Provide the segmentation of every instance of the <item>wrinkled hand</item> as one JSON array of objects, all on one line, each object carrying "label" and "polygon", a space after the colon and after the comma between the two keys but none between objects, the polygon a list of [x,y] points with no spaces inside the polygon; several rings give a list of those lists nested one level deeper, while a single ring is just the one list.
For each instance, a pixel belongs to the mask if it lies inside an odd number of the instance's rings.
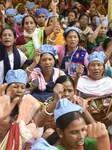
[{"label": "wrinkled hand", "polygon": [[91,124],[90,124],[86,126],[87,133],[90,138],[98,138],[96,139],[100,138],[104,138],[103,137],[108,135],[108,132],[104,124],[100,122],[95,123]]},{"label": "wrinkled hand", "polygon": [[57,83],[53,90],[54,94],[54,99],[58,100],[61,99],[63,94],[64,88],[62,84]]},{"label": "wrinkled hand", "polygon": [[57,25],[54,29],[53,32],[54,30],[54,34],[57,38],[57,36],[60,32],[60,26]]},{"label": "wrinkled hand", "polygon": [[100,19],[100,24],[102,24],[104,20],[104,17],[106,16],[102,15],[101,15],[99,19]]},{"label": "wrinkled hand", "polygon": [[4,85],[0,86],[0,119],[2,119],[8,116],[11,112],[15,106],[19,101],[19,98],[17,98],[13,99],[12,104],[11,101],[10,97],[11,95],[11,89],[8,89],[10,90],[6,93],[5,93],[7,86],[7,84],[2,84]]},{"label": "wrinkled hand", "polygon": [[88,101],[76,95],[72,95],[70,98],[70,100],[71,102],[81,106],[83,109],[83,113],[86,109],[88,104]]},{"label": "wrinkled hand", "polygon": [[33,61],[35,64],[38,64],[40,60],[40,54],[41,54],[39,49],[37,49],[36,51],[35,49]]},{"label": "wrinkled hand", "polygon": [[5,4],[6,9],[11,7],[12,3],[12,0],[6,0],[6,6]]},{"label": "wrinkled hand", "polygon": [[108,115],[101,120],[106,126],[108,126],[112,124],[112,113],[111,111]]},{"label": "wrinkled hand", "polygon": [[76,69],[76,76],[79,77],[83,74],[84,68],[84,66],[83,65],[79,65]]},{"label": "wrinkled hand", "polygon": [[56,7],[58,5],[59,1],[60,0],[52,0],[51,4],[51,8],[53,11],[54,7]]}]

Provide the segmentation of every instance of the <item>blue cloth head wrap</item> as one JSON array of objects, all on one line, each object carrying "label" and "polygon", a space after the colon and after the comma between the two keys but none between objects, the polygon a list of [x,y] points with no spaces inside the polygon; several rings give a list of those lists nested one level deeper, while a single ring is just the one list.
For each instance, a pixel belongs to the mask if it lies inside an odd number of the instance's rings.
[{"label": "blue cloth head wrap", "polygon": [[102,63],[103,65],[104,63],[104,61],[106,57],[105,53],[103,51],[97,52],[96,51],[92,53],[88,56],[88,61],[89,63],[94,61],[98,61]]},{"label": "blue cloth head wrap", "polygon": [[14,16],[18,14],[18,11],[16,9],[10,8],[6,10],[6,16],[14,15],[12,16]]},{"label": "blue cloth head wrap", "polygon": [[41,15],[41,13],[46,15],[46,19],[48,14],[49,13],[47,9],[43,8],[39,8],[38,10],[37,8],[35,15],[36,13],[37,18],[40,13]]},{"label": "blue cloth head wrap", "polygon": [[6,75],[5,79],[8,85],[12,83],[21,83],[26,85],[28,79],[27,75],[25,71],[21,69],[13,70],[12,69],[8,71]]},{"label": "blue cloth head wrap", "polygon": [[78,111],[82,113],[82,107],[69,101],[67,98],[62,98],[64,99],[60,99],[57,103],[56,107],[54,111],[54,117],[55,123],[57,119],[61,116],[70,112]]},{"label": "blue cloth head wrap", "polygon": [[32,9],[34,7],[35,3],[33,2],[29,2],[27,6],[27,9]]}]

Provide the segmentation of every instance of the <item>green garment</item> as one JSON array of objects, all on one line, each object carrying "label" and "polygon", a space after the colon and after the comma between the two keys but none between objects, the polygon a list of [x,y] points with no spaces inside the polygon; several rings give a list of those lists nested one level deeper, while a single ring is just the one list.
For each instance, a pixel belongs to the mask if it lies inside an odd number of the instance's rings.
[{"label": "green garment", "polygon": [[84,45],[85,49],[89,52],[87,53],[91,53],[92,49],[101,45],[108,37],[109,36],[105,35],[101,38],[96,38],[94,42],[95,43],[89,43],[88,40],[88,38],[92,35],[88,36],[87,40],[85,42],[85,47]]},{"label": "green garment", "polygon": [[61,147],[60,145],[56,147],[60,150],[68,150],[62,146]]},{"label": "green garment", "polygon": [[97,150],[97,143],[96,139],[91,138],[87,137],[86,136],[84,143],[84,150]]},{"label": "green garment", "polygon": [[40,47],[43,43],[44,34],[43,36],[44,32],[44,30],[38,30],[37,35],[33,38],[32,36],[32,40],[28,42],[24,45],[26,47],[27,51],[26,50],[25,54],[27,58],[27,60],[32,60],[34,56],[34,53],[35,49],[41,48]]},{"label": "green garment", "polygon": [[[97,143],[96,139],[91,138],[87,137],[86,136],[84,143],[84,150],[97,150]],[[68,150],[62,146],[61,147],[60,145],[56,147],[60,150]]]},{"label": "green garment", "polygon": [[5,23],[5,28],[11,28],[11,26],[7,23]]}]

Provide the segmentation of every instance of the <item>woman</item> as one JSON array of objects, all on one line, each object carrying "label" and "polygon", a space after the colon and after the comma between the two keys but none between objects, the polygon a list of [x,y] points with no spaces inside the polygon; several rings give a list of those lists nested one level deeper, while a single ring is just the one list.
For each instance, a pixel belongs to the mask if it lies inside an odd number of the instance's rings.
[{"label": "woman", "polygon": [[[77,86],[77,90],[79,91],[79,95],[84,98],[89,98],[94,100],[94,97],[97,97],[97,99],[104,96],[108,98],[108,96],[112,94],[112,79],[109,77],[105,77],[103,76],[104,68],[104,63],[106,56],[104,53],[105,52],[94,52],[90,54],[88,58],[89,62],[88,68],[88,72],[89,72],[88,76],[83,76],[79,78]],[[100,121],[102,120],[107,126],[111,125],[112,115],[112,113],[109,111],[108,111],[105,116],[105,119],[104,116],[104,111],[102,115],[100,113]],[[109,101],[105,101],[105,99],[104,99],[100,102],[102,102],[103,106],[108,106],[108,108],[112,108],[108,105],[110,104]],[[99,109],[100,111],[99,105],[96,105],[95,110]],[[111,134],[111,131],[110,132]]]},{"label": "woman", "polygon": [[[33,135],[36,131],[36,127],[34,124],[32,130],[30,130],[30,126],[28,127],[27,125],[27,128],[24,121],[20,121],[19,123],[16,123],[18,114],[18,108],[19,98],[17,98],[13,99],[12,103],[10,103],[10,97],[12,93],[11,91],[6,94],[5,95],[6,85],[2,85],[4,86],[0,87],[0,108],[1,112],[0,117],[0,149],[6,150],[10,150],[17,149],[17,150],[24,149],[30,150],[30,148],[33,141],[34,143],[34,137]],[[17,142],[12,142],[15,140]]]},{"label": "woman", "polygon": [[46,36],[50,34],[53,30],[55,26],[57,21],[56,14],[56,6],[58,3],[58,1],[54,2],[52,2],[53,10],[53,14],[54,18],[52,26],[49,27],[44,30],[46,31],[39,29],[41,28],[36,28],[37,25],[36,22],[33,17],[29,16],[25,16],[23,20],[22,21],[22,25],[24,29],[24,31],[23,36],[18,37],[16,41],[16,45],[18,45],[19,49],[24,52],[27,56],[28,59],[31,60],[32,60],[33,56],[34,56],[34,52],[35,50],[40,48],[40,47],[44,42]]},{"label": "woman", "polygon": [[86,45],[85,46],[88,51],[88,53],[91,53],[93,48],[95,48],[101,45],[105,40],[106,39],[109,37],[106,35],[108,30],[108,22],[107,18],[102,15],[101,14],[100,18],[97,18],[96,22],[97,28],[95,29],[93,34],[88,36],[86,43],[85,41]]},{"label": "woman", "polygon": [[[86,126],[85,123],[84,119],[81,114],[82,110],[83,109],[79,106],[75,104],[73,104],[65,98],[66,99],[60,99],[57,103],[56,107],[54,111],[54,117],[56,125],[56,130],[58,134],[59,138],[59,142],[56,147],[49,145],[45,140],[41,139],[37,140],[32,146],[32,150],[36,150],[36,149],[40,150],[44,149],[45,150],[49,149],[54,149],[55,150],[57,147],[57,150],[70,150],[74,149],[79,150],[84,150],[83,143],[84,145],[84,140],[87,135],[89,136],[97,139],[97,146],[98,150],[105,149],[109,150],[110,149],[110,145],[109,140],[108,133],[104,124],[100,123],[96,123]],[[86,147],[85,148],[86,150]]]},{"label": "woman", "polygon": [[66,73],[67,74],[71,76],[75,76],[76,74],[76,67],[81,64],[82,65],[84,65],[84,74],[87,74],[87,70],[86,69],[88,63],[88,59],[87,61],[88,54],[87,51],[83,48],[79,46],[78,46],[80,38],[79,36],[80,30],[77,28],[73,26],[74,27],[68,27],[64,32],[64,36],[66,44],[66,46],[58,46],[56,47],[59,58],[59,63],[62,69],[64,69]]},{"label": "woman", "polygon": [[16,39],[16,34],[14,30],[13,29],[9,29],[5,28],[2,30],[1,37],[0,52],[0,71],[1,69],[0,74],[0,85],[2,85],[5,81],[5,79],[4,79],[8,70],[11,69],[20,69],[23,65],[27,58],[26,57],[23,52],[20,51],[20,50],[15,47],[14,43]]},{"label": "woman", "polygon": [[40,67],[34,69],[34,70],[31,74],[31,78],[30,76],[31,81],[31,85],[33,85],[33,89],[34,88],[32,92],[31,93],[34,97],[43,102],[49,97],[53,96],[53,92],[54,84],[56,80],[59,76],[64,75],[64,72],[59,69],[54,67],[57,53],[54,47],[48,44],[44,44],[46,45],[42,45],[40,48],[41,53],[40,57],[40,61],[39,63]]}]

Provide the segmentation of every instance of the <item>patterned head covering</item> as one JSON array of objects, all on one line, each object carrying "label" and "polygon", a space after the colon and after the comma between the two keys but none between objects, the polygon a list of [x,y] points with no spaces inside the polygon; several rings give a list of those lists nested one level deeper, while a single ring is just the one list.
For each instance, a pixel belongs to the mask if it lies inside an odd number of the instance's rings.
[{"label": "patterned head covering", "polygon": [[106,57],[105,53],[103,51],[99,52],[96,52],[96,51],[92,53],[88,56],[88,61],[89,63],[94,61],[98,61],[102,63],[103,65],[104,63],[104,61]]},{"label": "patterned head covering", "polygon": [[35,15],[36,13],[37,18],[40,13],[41,15],[41,13],[46,15],[46,19],[48,14],[49,13],[47,9],[43,8],[39,8],[38,10],[37,8]]},{"label": "patterned head covering", "polygon": [[80,29],[74,26],[70,27],[69,27],[64,31],[63,36],[66,37],[69,31],[76,31],[79,36],[80,32]]},{"label": "patterned head covering", "polygon": [[10,8],[6,10],[6,16],[14,15],[12,16],[14,16],[18,14],[18,11],[16,9]]},{"label": "patterned head covering", "polygon": [[45,44],[40,47],[41,51],[41,54],[48,53],[52,54],[54,57],[57,55],[57,52],[55,48],[54,47],[54,46],[47,44]]},{"label": "patterned head covering", "polygon": [[25,71],[21,69],[13,70],[12,69],[8,71],[6,75],[5,79],[8,85],[12,83],[21,83],[26,85],[28,79],[27,75]]}]

